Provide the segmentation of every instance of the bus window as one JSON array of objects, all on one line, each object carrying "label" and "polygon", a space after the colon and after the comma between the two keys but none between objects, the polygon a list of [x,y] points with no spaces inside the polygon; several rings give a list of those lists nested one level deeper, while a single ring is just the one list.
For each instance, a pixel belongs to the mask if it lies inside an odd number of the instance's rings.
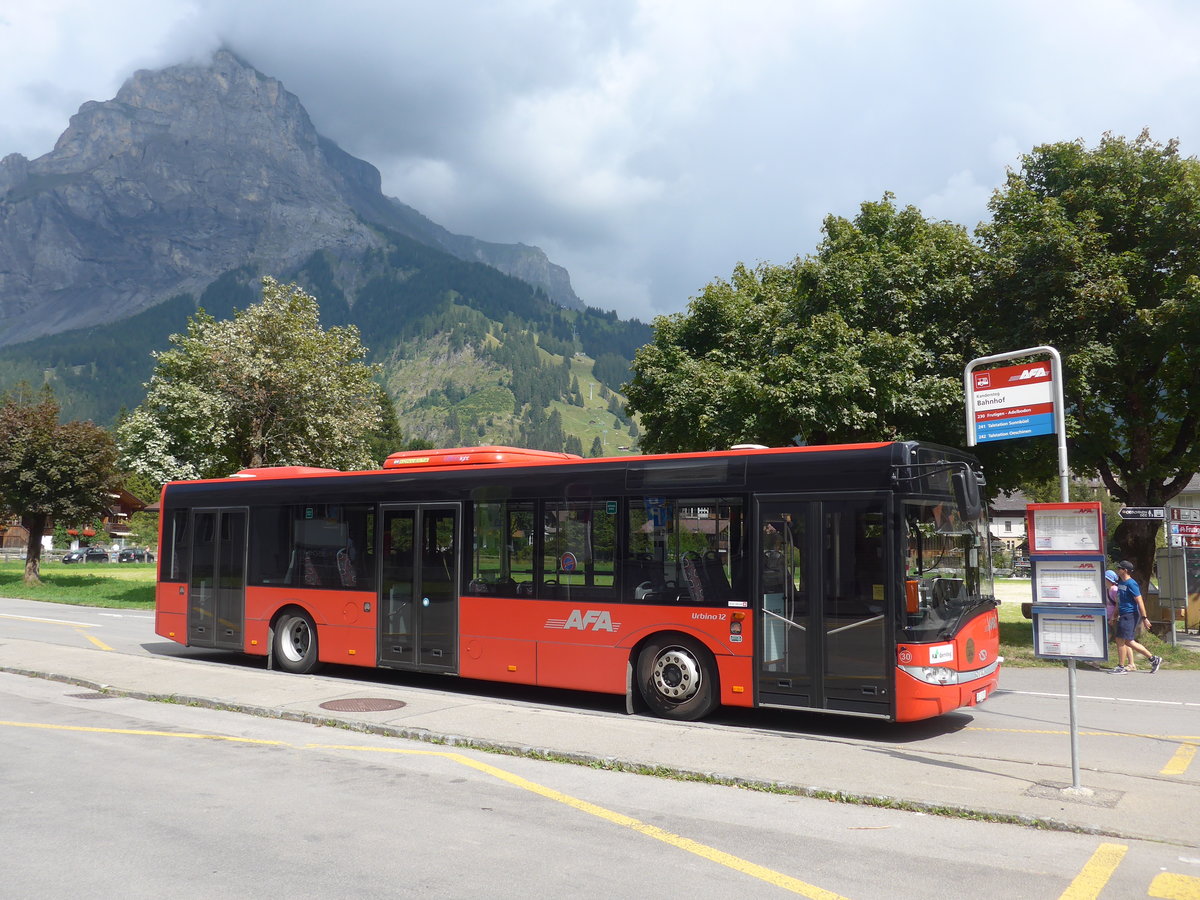
[{"label": "bus window", "polygon": [[548,501],[543,506],[543,547],[541,596],[556,599],[569,599],[573,596],[608,599],[615,596],[614,571],[618,501],[598,499],[589,501]]},{"label": "bus window", "polygon": [[183,582],[188,580],[188,571],[190,563],[188,526],[190,510],[185,508],[175,508],[163,526],[163,545],[160,549],[161,580],[172,582]]},{"label": "bus window", "polygon": [[474,524],[472,570],[468,591],[473,594],[493,594],[505,596],[532,596],[533,576],[534,507],[532,502],[497,502],[477,502],[474,507]]},{"label": "bus window", "polygon": [[250,554],[249,583],[257,585],[290,585],[289,573],[292,569],[293,547],[291,522],[293,514],[291,506],[266,506],[252,508],[250,530],[252,537]]},{"label": "bus window", "polygon": [[249,583],[257,585],[286,585],[327,589],[374,590],[375,582],[374,547],[374,506],[365,504],[313,504],[303,505],[260,507],[252,510]]},{"label": "bus window", "polygon": [[985,526],[982,521],[965,522],[954,503],[929,501],[911,501],[905,504],[905,521],[907,537],[907,589],[904,601],[906,630],[915,639],[927,634],[951,631],[967,612],[984,602],[991,602],[992,591],[988,543],[981,532]]},{"label": "bus window", "polygon": [[646,603],[677,602],[726,605],[733,599],[744,599],[743,547],[745,540],[742,502],[740,498],[671,498],[647,496],[638,503],[631,503],[628,513],[628,551],[623,566],[624,598]]}]

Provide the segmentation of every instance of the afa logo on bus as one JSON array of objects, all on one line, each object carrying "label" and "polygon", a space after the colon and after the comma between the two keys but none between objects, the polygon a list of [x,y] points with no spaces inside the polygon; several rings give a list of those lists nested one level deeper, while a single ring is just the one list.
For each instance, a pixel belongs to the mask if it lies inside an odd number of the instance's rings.
[{"label": "afa logo on bus", "polygon": [[621,627],[621,623],[613,623],[609,612],[592,610],[584,611],[577,609],[572,611],[567,619],[547,619],[544,627],[555,629],[568,629],[616,632]]}]

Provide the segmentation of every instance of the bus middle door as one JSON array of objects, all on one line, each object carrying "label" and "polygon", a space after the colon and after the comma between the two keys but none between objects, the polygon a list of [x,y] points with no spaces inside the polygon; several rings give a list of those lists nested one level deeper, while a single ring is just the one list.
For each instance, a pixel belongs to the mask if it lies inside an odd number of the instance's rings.
[{"label": "bus middle door", "polygon": [[384,506],[382,512],[380,575],[379,659],[381,665],[399,668],[439,671],[457,671],[457,653],[459,562],[459,505],[422,505]]}]

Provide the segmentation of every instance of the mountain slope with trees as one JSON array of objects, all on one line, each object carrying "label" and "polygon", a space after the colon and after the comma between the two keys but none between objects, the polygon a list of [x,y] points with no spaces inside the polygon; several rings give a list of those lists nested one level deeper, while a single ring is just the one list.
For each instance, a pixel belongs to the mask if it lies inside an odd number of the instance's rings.
[{"label": "mountain slope with trees", "polygon": [[[220,321],[256,302],[262,276],[297,284],[317,299],[324,327],[354,324],[397,399],[402,432],[440,443],[461,437],[518,439],[525,434],[554,438],[539,424],[570,396],[549,357],[614,391],[628,377],[633,351],[650,337],[649,326],[584,306],[573,293],[568,274],[533,246],[495,244],[452,233],[381,191],[379,172],[317,133],[298,98],[224,49],[207,64],[137,72],[111,101],[85,103],[51,153],[30,161],[14,153],[0,161],[0,312],[0,390],[23,382],[52,385],[66,417],[111,424],[142,402],[153,370],[152,351],[165,351],[199,309]],[[588,446],[614,423],[589,420],[575,437]],[[625,425],[612,446],[634,442]],[[529,366],[528,342],[538,348],[538,367]]]}]

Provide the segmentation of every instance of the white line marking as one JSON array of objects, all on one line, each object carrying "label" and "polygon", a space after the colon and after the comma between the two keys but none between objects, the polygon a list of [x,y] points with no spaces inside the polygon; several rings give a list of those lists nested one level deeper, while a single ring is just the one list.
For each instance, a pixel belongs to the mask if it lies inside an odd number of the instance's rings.
[{"label": "white line marking", "polygon": [[[1077,699],[1084,700],[1093,700],[1113,702],[1132,702],[1140,704],[1152,704],[1182,707],[1195,707],[1200,708],[1200,703],[1184,701],[1175,701],[1109,696],[1087,695],[1077,695]],[[1029,691],[1019,691],[1007,689],[999,689],[992,695],[1009,694],[1025,696],[1037,696],[1058,699],[1067,699],[1070,694],[1049,692]]]}]

